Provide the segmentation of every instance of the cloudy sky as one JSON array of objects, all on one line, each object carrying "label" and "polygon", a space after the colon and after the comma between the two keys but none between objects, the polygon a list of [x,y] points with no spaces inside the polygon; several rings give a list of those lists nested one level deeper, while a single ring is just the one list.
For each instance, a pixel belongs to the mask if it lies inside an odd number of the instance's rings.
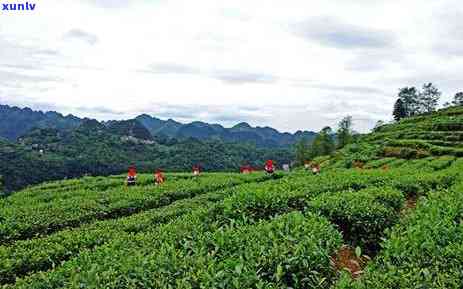
[{"label": "cloudy sky", "polygon": [[[405,86],[420,86],[425,82],[433,82],[443,91],[443,102],[463,88],[463,4],[456,0],[199,0],[28,0],[37,4],[35,11],[0,11],[0,103],[45,110],[52,110],[100,119],[123,119],[145,113],[165,119],[171,118],[184,122],[200,120],[229,126],[242,121],[255,125],[270,125],[282,131],[293,132],[300,129],[318,130],[327,125],[334,126],[345,114],[353,115],[356,130],[366,131],[373,127],[377,120],[389,120],[391,109],[399,88]],[[2,0],[13,3],[23,2]]]}]

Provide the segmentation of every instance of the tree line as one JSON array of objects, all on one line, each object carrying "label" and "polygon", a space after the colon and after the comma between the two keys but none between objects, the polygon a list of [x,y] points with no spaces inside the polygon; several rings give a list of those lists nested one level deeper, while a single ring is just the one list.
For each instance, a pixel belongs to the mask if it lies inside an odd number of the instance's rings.
[{"label": "tree line", "polygon": [[295,144],[295,160],[297,166],[303,165],[305,161],[313,159],[320,156],[333,154],[336,149],[340,149],[344,147],[355,140],[355,134],[352,128],[353,124],[352,116],[345,116],[338,124],[338,128],[335,132],[331,127],[327,126],[320,131],[312,142],[309,142],[306,138],[302,138]]},{"label": "tree line", "polygon": [[[415,116],[426,113],[431,113],[437,109],[442,92],[435,86],[431,83],[427,83],[423,85],[421,91],[415,87],[404,87],[399,90],[398,97],[393,108],[393,113],[394,120],[398,121],[404,118]],[[456,106],[463,105],[463,92],[457,92],[452,101],[444,104],[444,106]]]},{"label": "tree line", "polygon": [[205,171],[231,171],[238,172],[241,165],[249,165],[253,167],[262,167],[267,159],[272,159],[279,164],[290,163],[294,158],[294,152],[289,148],[259,148],[253,143],[230,143],[219,140],[210,140],[204,141],[193,138],[178,140],[174,144],[148,143],[134,139],[128,139],[91,126],[87,126],[68,132],[62,132],[52,129],[38,129],[21,138],[21,142],[17,144],[0,141],[0,198],[4,194],[21,189],[27,186],[47,181],[80,177],[86,175],[101,176],[124,173],[129,165],[136,164],[138,172],[152,173],[156,169],[161,169],[167,171],[190,171],[193,165],[198,165]]},{"label": "tree line", "polygon": [[[357,136],[352,129],[352,116],[345,116],[338,124],[338,129],[334,132],[330,126],[325,127],[320,131],[315,139],[311,143],[306,139],[302,139],[297,142],[295,146],[295,157],[296,165],[303,165],[306,160],[311,160],[319,156],[328,155],[333,154],[336,149],[340,149],[344,147],[348,144],[354,142]],[[393,115],[395,122],[405,118],[433,112],[437,110],[442,92],[436,86],[431,83],[425,83],[420,90],[415,87],[405,87],[400,89],[393,110]],[[452,101],[444,104],[445,107],[463,105],[463,92],[457,92],[454,96]],[[380,127],[386,123],[380,120],[377,123],[373,131],[375,131]]]}]

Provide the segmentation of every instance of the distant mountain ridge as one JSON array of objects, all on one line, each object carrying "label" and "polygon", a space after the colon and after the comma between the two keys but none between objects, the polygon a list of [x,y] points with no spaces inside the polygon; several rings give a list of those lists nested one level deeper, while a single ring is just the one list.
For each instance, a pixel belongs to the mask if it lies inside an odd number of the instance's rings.
[{"label": "distant mountain ridge", "polygon": [[179,139],[190,138],[197,138],[202,140],[209,139],[219,139],[228,142],[250,142],[254,143],[259,147],[284,147],[292,145],[298,140],[303,137],[311,141],[316,136],[316,132],[306,131],[299,131],[294,134],[286,133],[282,133],[275,129],[270,127],[251,127],[247,122],[242,122],[230,128],[226,128],[218,124],[210,124],[199,121],[192,122],[187,124],[183,124],[170,119],[166,121],[144,114],[135,118],[147,128],[153,136],[162,136]]},{"label": "distant mountain ridge", "polygon": [[19,108],[0,104],[0,137],[4,138],[11,141],[15,140],[32,129],[37,128],[54,128],[60,130],[69,130],[76,129],[81,123],[83,120],[72,115],[64,116],[62,114],[55,112],[50,112],[34,111],[29,108]]},{"label": "distant mountain ridge", "polygon": [[[199,121],[184,124],[171,119],[163,120],[146,114],[142,114],[133,119],[119,121],[113,120],[104,122],[92,121],[94,126],[101,125],[100,129],[107,129],[110,133],[122,136],[134,137],[145,140],[168,139],[179,139],[196,138],[200,140],[221,140],[225,142],[245,142],[254,143],[259,147],[272,148],[287,147],[292,145],[303,136],[310,141],[316,136],[316,132],[306,131],[299,131],[293,134],[289,133],[282,133],[271,127],[251,127],[247,122],[242,122],[230,128],[226,128],[218,124],[210,124]],[[29,108],[21,108],[4,105],[0,105],[0,137],[11,141],[15,141],[35,128],[49,129],[55,129],[59,131],[71,131],[77,129],[84,123],[89,126],[88,120],[71,115],[65,116],[57,112],[50,112],[34,111]]]}]

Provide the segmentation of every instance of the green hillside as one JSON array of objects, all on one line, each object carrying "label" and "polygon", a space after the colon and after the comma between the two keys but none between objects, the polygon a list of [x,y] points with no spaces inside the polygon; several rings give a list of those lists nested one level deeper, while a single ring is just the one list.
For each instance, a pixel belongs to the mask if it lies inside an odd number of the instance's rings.
[{"label": "green hillside", "polygon": [[423,159],[423,161],[431,161],[440,156],[445,157],[442,159],[454,159],[459,157],[463,157],[463,106],[458,106],[439,110],[433,113],[403,119],[399,122],[383,125],[375,129],[372,133],[359,136],[355,142],[338,151],[332,156],[319,157],[319,161],[324,163],[326,167],[339,167],[350,168],[355,166],[355,162],[360,162],[367,168],[377,168],[384,165],[393,166],[398,166],[404,164],[408,164],[414,160]]},{"label": "green hillside", "polygon": [[395,153],[400,157],[403,149],[415,149],[416,154],[410,156],[421,157],[428,155],[448,155],[463,156],[463,106],[443,109],[435,113],[404,119],[396,124],[391,124],[382,126],[374,133],[364,138],[364,141],[375,144],[379,143],[385,145],[384,152],[385,156],[394,156]]},{"label": "green hillside", "polygon": [[[445,128],[457,128],[461,121],[462,108],[450,108],[431,115],[407,119],[395,124],[386,125],[334,154],[316,159],[322,164],[321,175],[315,175],[303,170],[279,172],[273,177],[257,172],[251,174],[207,173],[195,178],[190,173],[168,173],[164,185],[153,185],[152,175],[140,175],[134,188],[123,185],[125,176],[91,177],[48,183],[28,188],[0,200],[0,285],[2,289],[23,288],[208,288],[387,288],[394,289],[417,288],[460,288],[463,283],[463,196],[463,160],[457,152],[460,146],[459,131]],[[451,146],[439,145],[435,141],[452,142]],[[431,146],[407,145],[413,141]],[[401,137],[404,130],[414,135]],[[394,149],[402,153],[389,156]],[[404,154],[401,150],[417,152]]]}]

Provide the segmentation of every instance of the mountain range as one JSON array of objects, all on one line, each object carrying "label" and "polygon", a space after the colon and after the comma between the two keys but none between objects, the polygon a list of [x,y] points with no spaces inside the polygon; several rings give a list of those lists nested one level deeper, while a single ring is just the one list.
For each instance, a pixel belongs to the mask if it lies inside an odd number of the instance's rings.
[{"label": "mountain range", "polygon": [[183,124],[173,120],[163,120],[146,115],[141,115],[133,119],[123,120],[100,121],[52,112],[33,111],[29,108],[22,108],[0,105],[0,195],[45,181],[92,175],[100,176],[124,173],[129,165],[135,164],[140,172],[152,172],[158,168],[168,171],[189,171],[193,165],[199,165],[206,171],[238,171],[240,166],[250,165],[256,168],[262,167],[266,160],[272,159],[279,165],[290,163],[294,158],[294,149],[292,145],[298,139],[305,136],[310,140],[316,133],[308,132],[299,132],[295,134],[283,133],[268,127],[252,127],[246,123],[241,123],[227,129],[220,125],[198,122]]},{"label": "mountain range", "polygon": [[[114,134],[150,141],[167,142],[173,139],[179,140],[191,138],[202,140],[220,140],[226,142],[240,142],[251,143],[263,148],[280,148],[289,147],[303,137],[310,141],[316,136],[316,132],[306,131],[298,131],[293,134],[280,132],[272,127],[252,127],[247,122],[242,122],[230,128],[226,128],[218,124],[213,124],[197,121],[184,124],[171,119],[163,120],[146,114],[142,114],[133,119],[118,121],[114,120],[103,122],[94,121],[89,122],[101,129],[105,129]],[[84,123],[89,124],[88,119],[80,118],[73,115],[65,116],[57,112],[51,111],[47,112],[35,111],[29,108],[22,108],[5,105],[0,105],[0,138],[4,138],[10,141],[17,141],[20,137],[37,128],[48,129],[54,129],[64,132],[77,129]]]}]

